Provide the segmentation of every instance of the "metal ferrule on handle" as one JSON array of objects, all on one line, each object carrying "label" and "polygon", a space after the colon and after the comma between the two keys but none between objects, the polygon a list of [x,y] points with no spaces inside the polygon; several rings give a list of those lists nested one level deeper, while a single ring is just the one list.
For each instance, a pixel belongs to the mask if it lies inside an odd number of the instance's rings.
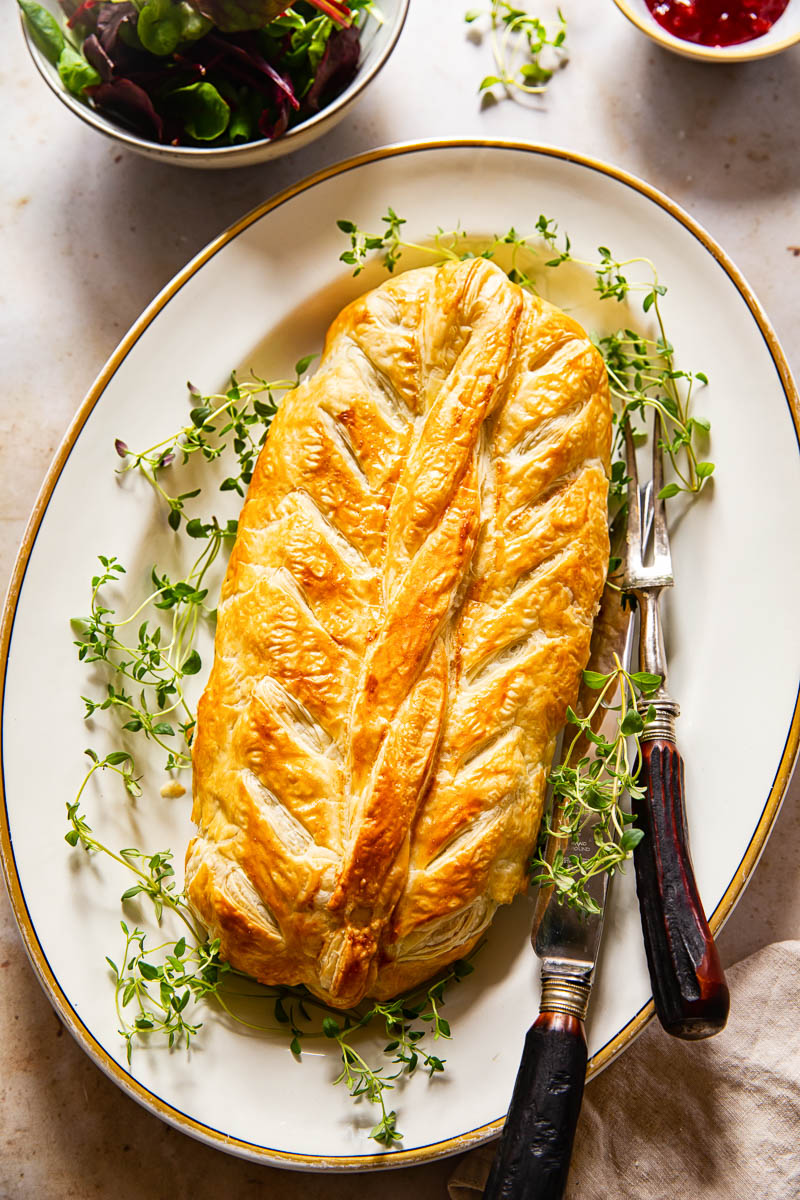
[{"label": "metal ferrule on handle", "polygon": [[540,1003],[540,1013],[559,1012],[574,1015],[581,1021],[585,1021],[587,1015],[591,990],[591,982],[584,978],[566,975],[562,972],[548,972],[546,964],[542,971],[542,991]]},{"label": "metal ferrule on handle", "polygon": [[677,740],[676,731],[676,719],[680,712],[680,706],[665,693],[659,697],[644,697],[640,699],[637,706],[640,714],[644,717],[654,708],[654,713],[639,736],[640,743],[663,741],[675,745]]},{"label": "metal ferrule on handle", "polygon": [[669,694],[666,687],[667,677],[666,657],[659,611],[660,588],[650,590],[641,590],[636,593],[640,614],[639,641],[639,661],[641,670],[661,677],[661,684],[656,692],[640,699],[637,707],[642,717],[653,708],[655,713],[640,736],[641,743],[662,740],[676,744],[675,718],[680,714],[680,706]]}]

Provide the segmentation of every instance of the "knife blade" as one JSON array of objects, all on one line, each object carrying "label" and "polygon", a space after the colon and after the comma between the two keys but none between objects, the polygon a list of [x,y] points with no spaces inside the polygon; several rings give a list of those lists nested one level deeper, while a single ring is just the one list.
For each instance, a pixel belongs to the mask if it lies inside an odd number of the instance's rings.
[{"label": "knife blade", "polygon": [[[609,875],[605,871],[587,880],[586,889],[600,911],[588,914],[560,903],[553,887],[540,889],[530,938],[542,964],[542,990],[539,1016],[527,1033],[522,1059],[501,1141],[483,1194],[484,1200],[561,1200],[565,1190],[573,1141],[583,1094],[588,1056],[584,1026],[602,933]],[[633,614],[629,605],[624,607],[613,578],[605,587],[593,630],[588,669],[606,675],[616,667],[615,656],[627,667],[630,660],[633,637]],[[597,820],[590,820],[565,846],[564,839],[549,835],[545,856],[551,863],[560,846],[567,855],[591,856],[595,851],[594,832]],[[601,707],[592,723],[594,732],[616,737],[616,713]],[[574,710],[581,716],[591,712],[597,695],[582,682]],[[640,509],[646,537],[653,514],[649,484],[640,493]],[[573,751],[574,762],[592,754],[592,744],[582,733]],[[552,828],[558,829],[561,808],[556,802],[551,819]]]},{"label": "knife blade", "polygon": [[[562,977],[584,990],[590,988],[602,933],[609,876],[605,871],[587,880],[586,890],[599,909],[598,913],[586,913],[561,903],[552,887],[540,889],[532,925],[531,940],[535,951],[542,961],[542,987],[550,986],[552,980]],[[619,590],[606,586],[594,625],[588,669],[605,675],[614,670],[618,658],[626,668],[630,662],[634,629],[633,613],[630,606],[623,607]],[[595,853],[594,831],[598,823],[599,818],[590,820],[567,842],[551,834],[544,856],[550,863],[559,847],[563,850],[565,858],[573,854],[586,858]],[[593,731],[612,741],[617,735],[617,714],[602,707],[592,725]],[[582,681],[575,708],[577,715],[584,716],[590,712],[596,700],[596,693]],[[571,754],[573,761],[594,757],[592,743],[581,733]],[[560,807],[556,804],[551,821],[554,828],[559,826]]]}]

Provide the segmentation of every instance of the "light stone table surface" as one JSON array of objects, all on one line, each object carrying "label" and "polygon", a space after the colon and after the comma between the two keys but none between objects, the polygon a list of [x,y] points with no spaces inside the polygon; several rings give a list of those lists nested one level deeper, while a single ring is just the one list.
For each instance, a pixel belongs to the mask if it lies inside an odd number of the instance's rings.
[{"label": "light stone table surface", "polygon": [[[674,197],[718,239],[746,275],[777,329],[796,376],[800,373],[800,48],[754,66],[700,66],[660,51],[629,26],[610,0],[562,0],[570,22],[571,59],[542,102],[525,107],[508,100],[482,107],[475,88],[491,67],[488,46],[474,43],[462,21],[466,0],[412,0],[410,17],[392,60],[349,118],[326,139],[273,164],[227,173],[201,174],[156,164],[117,148],[71,116],[45,89],[24,49],[11,0],[0,11],[3,153],[0,199],[3,392],[0,407],[0,581],[6,585],[23,530],[49,461],[85,392],[122,335],[156,292],[211,238],[253,206],[320,167],[383,143],[457,135],[517,138],[568,146],[625,167]],[[357,1196],[442,1200],[449,1162],[375,1176],[313,1177],[265,1168],[227,1157],[176,1132],[143,1110],[107,1080],[63,1030],[28,965],[4,892],[0,888],[0,1199],[61,1200],[74,1197],[156,1198],[269,1197],[344,1200]],[[799,935],[800,779],[795,779],[755,877],[719,940],[728,964],[769,942]],[[46,664],[30,663],[46,683]]]}]

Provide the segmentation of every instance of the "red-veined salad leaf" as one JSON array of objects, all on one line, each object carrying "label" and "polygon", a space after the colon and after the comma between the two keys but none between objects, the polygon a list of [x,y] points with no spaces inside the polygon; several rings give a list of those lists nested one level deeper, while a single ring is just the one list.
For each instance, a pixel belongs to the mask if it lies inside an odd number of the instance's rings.
[{"label": "red-veined salad leaf", "polygon": [[325,51],[317,69],[313,83],[306,97],[306,103],[311,111],[316,112],[337,95],[341,93],[354,76],[358,63],[360,52],[360,44],[358,31],[352,27],[333,31],[329,39]]},{"label": "red-veined salad leaf", "polygon": [[127,125],[136,132],[156,141],[162,141],[164,132],[163,123],[146,91],[127,79],[117,79],[112,82],[100,84],[91,95],[98,108],[120,118]]},{"label": "red-veined salad leaf", "polygon": [[110,82],[114,73],[114,63],[106,52],[96,34],[91,34],[85,40],[82,47],[84,56],[95,69],[103,82]]}]

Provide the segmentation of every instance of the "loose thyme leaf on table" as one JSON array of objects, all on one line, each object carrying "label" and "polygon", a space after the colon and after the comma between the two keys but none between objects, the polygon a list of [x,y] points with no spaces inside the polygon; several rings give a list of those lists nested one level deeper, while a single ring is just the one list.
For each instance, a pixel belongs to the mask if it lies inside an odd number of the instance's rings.
[{"label": "loose thyme leaf on table", "polygon": [[556,69],[567,64],[566,34],[567,22],[560,8],[556,10],[557,20],[549,22],[505,0],[493,0],[489,9],[470,9],[465,14],[464,20],[471,25],[487,17],[495,71],[482,79],[478,92],[489,92],[496,86],[503,86],[509,94],[516,92],[526,95],[535,95],[544,93]]}]

